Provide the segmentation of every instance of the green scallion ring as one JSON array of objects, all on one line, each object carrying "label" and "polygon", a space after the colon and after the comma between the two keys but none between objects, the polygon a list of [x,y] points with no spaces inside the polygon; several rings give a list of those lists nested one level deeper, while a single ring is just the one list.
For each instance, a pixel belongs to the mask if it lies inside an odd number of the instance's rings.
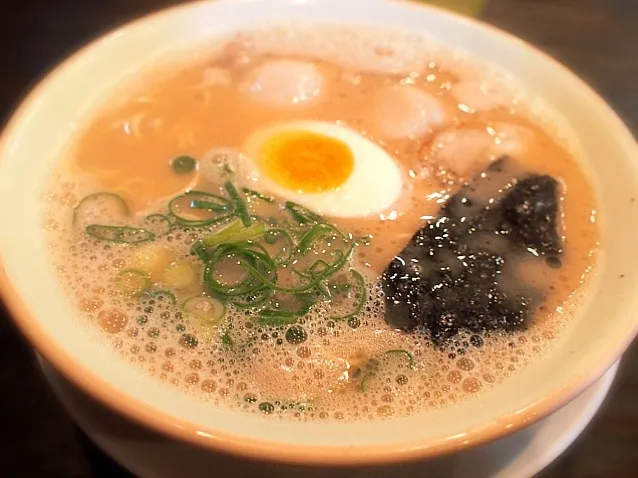
[{"label": "green scallion ring", "polygon": [[98,192],[87,196],[82,199],[73,210],[73,224],[76,224],[79,219],[84,215],[86,209],[90,209],[92,205],[101,201],[109,201],[115,209],[117,209],[119,214],[123,216],[129,216],[130,212],[126,203],[122,197],[114,193],[108,192]]},{"label": "green scallion ring", "polygon": [[[202,227],[222,222],[232,217],[234,210],[233,202],[228,199],[214,194],[193,190],[173,198],[168,205],[169,214],[174,217],[176,222],[181,225],[187,227]],[[200,218],[196,218],[188,217],[187,211],[182,211],[180,207],[180,200],[187,203],[187,209],[210,213],[210,217]],[[209,206],[214,204],[216,211],[211,210]]]},{"label": "green scallion ring", "polygon": [[173,170],[176,174],[187,174],[191,172],[196,168],[197,162],[195,159],[189,156],[184,155],[174,158],[171,162],[171,166]]},{"label": "green scallion ring", "polygon": [[147,229],[151,229],[155,228],[154,233],[159,236],[169,234],[173,228],[173,224],[168,216],[161,214],[152,214],[147,216],[144,220],[149,226]]},{"label": "green scallion ring", "polygon": [[115,279],[117,289],[122,294],[131,297],[140,297],[150,288],[151,282],[149,276],[143,271],[135,269],[127,269],[119,272]]},{"label": "green scallion ring", "polygon": [[331,316],[331,320],[346,320],[359,314],[365,304],[367,298],[365,281],[362,275],[356,270],[353,269],[349,272],[353,275],[352,283],[346,284],[355,287],[355,294],[358,293],[359,295],[352,308],[349,312],[336,316]]},{"label": "green scallion ring", "polygon": [[186,313],[199,319],[205,323],[205,325],[216,326],[220,324],[226,315],[226,308],[223,302],[208,296],[200,295],[189,298],[182,304],[182,310]]},{"label": "green scallion ring", "polygon": [[100,240],[113,242],[117,243],[136,244],[152,240],[156,237],[154,233],[145,229],[126,226],[116,226],[92,224],[86,227],[86,233],[93,238]]}]

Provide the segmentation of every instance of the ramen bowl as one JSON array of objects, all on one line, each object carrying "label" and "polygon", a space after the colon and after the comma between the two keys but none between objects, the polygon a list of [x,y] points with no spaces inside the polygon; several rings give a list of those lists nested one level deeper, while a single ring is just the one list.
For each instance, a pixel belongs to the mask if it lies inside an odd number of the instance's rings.
[{"label": "ramen bowl", "polygon": [[[51,73],[24,100],[5,129],[0,146],[0,211],[5,220],[0,246],[3,270],[0,279],[1,293],[16,323],[34,348],[65,377],[119,415],[177,441],[243,457],[280,462],[319,465],[385,464],[440,455],[491,441],[529,425],[565,405],[601,377],[626,349],[638,329],[637,258],[632,252],[638,236],[638,149],[628,130],[609,107],[585,83],[554,60],[520,40],[481,23],[440,10],[408,2],[385,0],[306,0],[241,0],[191,3],[146,17],[103,37],[78,52]],[[70,318],[74,313],[55,275],[45,242],[42,221],[42,185],[50,173],[51,164],[63,154],[85,116],[123,81],[148,63],[268,20],[278,21],[315,21],[353,25],[369,25],[425,33],[480,60],[494,64],[519,79],[531,94],[541,96],[568,123],[583,154],[584,167],[590,171],[599,195],[598,219],[602,233],[601,257],[597,276],[580,311],[551,352],[493,389],[449,407],[388,420],[341,422],[288,421],[217,407],[196,400],[159,382],[142,376],[108,347],[96,347]]]}]

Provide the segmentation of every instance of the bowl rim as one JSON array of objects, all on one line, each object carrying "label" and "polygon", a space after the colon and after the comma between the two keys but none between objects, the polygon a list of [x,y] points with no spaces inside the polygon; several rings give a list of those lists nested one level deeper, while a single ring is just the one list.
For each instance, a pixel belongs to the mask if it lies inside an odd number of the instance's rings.
[{"label": "bowl rim", "polygon": [[[11,283],[0,250],[0,297],[8,309],[10,317],[33,348],[83,392],[132,421],[166,437],[215,451],[258,460],[308,465],[357,465],[386,464],[440,456],[493,441],[533,424],[568,403],[588,388],[611,367],[629,345],[638,331],[638,322],[626,335],[624,340],[606,353],[594,369],[582,376],[575,377],[548,396],[516,412],[489,423],[473,427],[460,436],[441,436],[422,441],[412,441],[390,445],[367,445],[345,448],[341,446],[325,446],[315,447],[307,445],[281,446],[278,442],[244,437],[240,434],[222,433],[150,408],[143,401],[132,398],[77,361],[61,345],[50,339],[38,324],[38,319]],[[589,102],[606,114],[608,121],[621,137],[636,145],[633,135],[612,108],[582,79],[548,54],[516,36],[478,19],[462,15],[437,6],[419,3],[412,0],[375,0],[402,4],[402,8],[431,9],[453,21],[501,38],[505,43],[514,44],[537,56],[542,57],[588,96]],[[95,38],[73,53],[45,75],[25,96],[11,115],[5,127],[0,133],[0,153],[5,150],[16,129],[25,119],[25,112],[35,103],[57,74],[89,55],[111,37],[125,33],[155,19],[208,3],[212,0],[197,0],[152,12],[123,24]]]}]

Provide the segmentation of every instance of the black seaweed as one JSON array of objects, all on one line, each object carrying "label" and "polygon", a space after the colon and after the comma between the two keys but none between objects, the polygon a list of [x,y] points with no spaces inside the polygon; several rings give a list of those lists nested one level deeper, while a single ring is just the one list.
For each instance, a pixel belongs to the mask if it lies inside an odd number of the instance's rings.
[{"label": "black seaweed", "polygon": [[450,199],[443,208],[439,217],[419,230],[399,256],[392,261],[386,270],[382,281],[387,303],[386,320],[397,327],[409,331],[418,326],[425,327],[435,344],[444,344],[464,330],[471,333],[496,332],[511,332],[526,327],[534,308],[543,295],[528,284],[520,283],[515,275],[515,265],[524,259],[544,261],[549,258],[553,261],[562,254],[561,239],[557,231],[558,211],[558,182],[549,176],[530,174],[522,176],[515,174],[511,159],[501,158]]},{"label": "black seaweed", "polygon": [[505,197],[502,202],[502,213],[504,222],[513,235],[517,236],[518,242],[536,250],[539,254],[560,254],[562,246],[557,227],[558,191],[558,182],[550,176],[543,175],[526,178],[518,183],[512,192]]}]

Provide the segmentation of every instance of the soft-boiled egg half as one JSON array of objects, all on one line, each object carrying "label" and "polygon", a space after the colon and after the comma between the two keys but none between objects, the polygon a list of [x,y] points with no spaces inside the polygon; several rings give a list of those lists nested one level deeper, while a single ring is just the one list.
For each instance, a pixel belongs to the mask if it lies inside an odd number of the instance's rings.
[{"label": "soft-boiled egg half", "polygon": [[351,129],[338,124],[318,121],[296,121],[272,125],[256,131],[245,142],[243,151],[250,160],[256,173],[250,176],[258,179],[261,187],[280,197],[300,204],[320,214],[335,217],[360,217],[378,213],[387,209],[399,198],[403,183],[400,169],[394,160],[380,147]]}]

